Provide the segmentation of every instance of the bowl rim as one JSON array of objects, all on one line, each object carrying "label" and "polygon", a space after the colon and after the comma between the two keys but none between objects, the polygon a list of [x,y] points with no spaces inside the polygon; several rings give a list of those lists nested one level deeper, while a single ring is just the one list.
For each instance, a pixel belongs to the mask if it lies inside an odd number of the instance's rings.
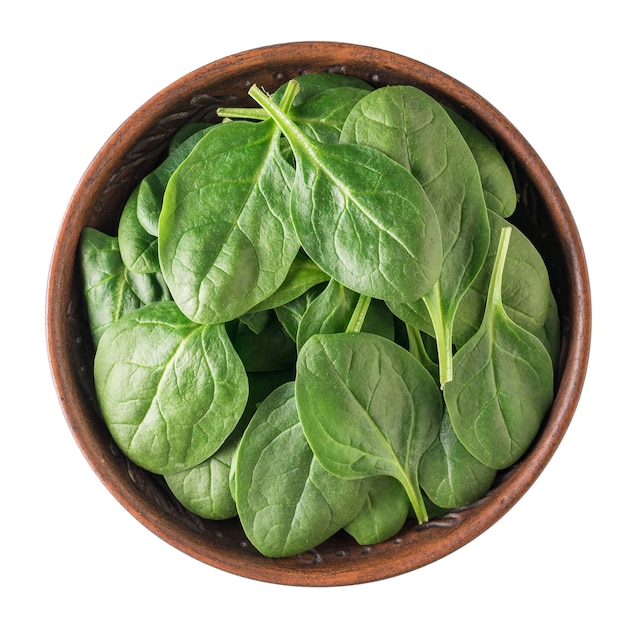
[{"label": "bowl rim", "polygon": [[[589,357],[591,337],[591,298],[587,265],[580,235],[564,196],[541,158],[508,119],[481,96],[456,79],[420,61],[382,49],[356,44],[320,41],[302,41],[264,46],[226,56],[189,72],[157,93],[127,118],[102,146],[85,171],[71,197],[58,232],[49,269],[46,304],[46,333],[49,363],[54,384],[66,421],[75,440],[92,469],[116,499],[137,519],[155,534],[181,551],[205,563],[234,574],[262,581],[289,585],[324,586],[369,582],[405,573],[428,564],[458,549],[481,534],[502,517],[524,494],[536,480],[552,457],[570,424],[581,394]],[[149,131],[153,121],[171,115],[171,94],[195,94],[217,77],[236,76],[245,64],[267,64],[269,59],[279,60],[287,56],[307,59],[308,64],[319,64],[330,58],[359,58],[382,70],[371,73],[373,83],[388,70],[390,60],[407,68],[431,94],[442,94],[492,132],[497,142],[506,146],[535,187],[567,245],[562,248],[565,272],[570,279],[569,308],[574,314],[567,320],[569,341],[561,349],[560,377],[552,408],[545,420],[540,446],[534,446],[502,486],[498,486],[477,504],[463,511],[463,537],[453,532],[444,533],[436,551],[413,549],[415,540],[388,542],[376,551],[376,559],[360,560],[361,548],[328,560],[313,551],[299,565],[297,559],[251,558],[245,561],[228,546],[208,552],[194,544],[192,530],[181,536],[180,526],[144,505],[138,484],[119,483],[118,469],[104,460],[100,450],[92,445],[93,431],[81,419],[93,401],[76,387],[77,373],[68,376],[70,361],[68,344],[67,318],[76,314],[77,300],[70,295],[74,258],[67,252],[76,248],[76,233],[72,231],[78,206],[96,202],[94,180],[115,178],[110,155],[130,152],[137,137]],[[434,522],[418,532],[422,536],[437,531],[441,526]],[[445,523],[456,524],[453,514]]]}]

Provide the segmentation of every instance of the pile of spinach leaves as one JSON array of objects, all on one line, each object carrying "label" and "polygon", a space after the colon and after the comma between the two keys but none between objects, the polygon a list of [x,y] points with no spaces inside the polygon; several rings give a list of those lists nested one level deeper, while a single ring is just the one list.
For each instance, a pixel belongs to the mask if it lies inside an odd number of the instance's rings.
[{"label": "pile of spinach leaves", "polygon": [[131,192],[114,237],[86,227],[79,251],[88,316],[95,348],[94,373],[97,401],[116,445],[137,465],[163,476],[176,499],[197,515],[217,520],[238,516],[251,543],[263,554],[278,558],[311,549],[342,528],[363,545],[383,541],[395,535],[411,516],[420,524],[439,512],[469,504],[487,493],[499,471],[518,461],[531,444],[552,401],[554,368],[559,350],[559,317],[544,261],[528,238],[508,220],[518,200],[510,170],[493,144],[472,125],[414,86],[391,86],[375,89],[359,79],[338,74],[306,74],[284,84],[272,97],[253,85],[249,94],[258,106],[220,110],[220,123],[187,125],[172,140],[168,156]]}]

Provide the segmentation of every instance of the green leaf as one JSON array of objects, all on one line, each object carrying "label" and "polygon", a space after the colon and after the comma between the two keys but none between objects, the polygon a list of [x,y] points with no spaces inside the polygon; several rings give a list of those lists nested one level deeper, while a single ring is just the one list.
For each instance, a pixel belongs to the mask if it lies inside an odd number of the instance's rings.
[{"label": "green leaf", "polygon": [[497,471],[486,466],[471,455],[458,439],[454,431],[448,414],[445,412],[438,436],[421,458],[420,465],[420,483],[423,490],[433,503],[445,509],[461,507],[473,503],[485,494],[491,486],[495,478]]},{"label": "green leaf", "polygon": [[275,292],[266,299],[251,309],[250,312],[267,311],[265,310],[277,308],[294,300],[316,285],[327,282],[329,278],[322,270],[300,250],[290,267],[285,279]]},{"label": "green leaf", "polygon": [[286,383],[268,396],[252,419],[242,438],[236,457],[234,484],[238,512],[246,536],[262,554],[272,557],[290,556],[314,548],[346,525],[362,508],[366,492],[364,481],[349,481],[338,479],[324,470],[314,456],[302,431],[295,404],[293,383]]},{"label": "green leaf", "polygon": [[[377,148],[408,169],[422,185],[438,217],[443,247],[443,263],[439,280],[424,296],[424,301],[433,322],[439,355],[440,379],[442,384],[452,378],[452,333],[454,318],[459,302],[483,265],[489,245],[489,228],[485,203],[479,171],[475,160],[464,138],[443,107],[428,94],[413,86],[391,86],[375,90],[360,100],[352,110],[343,127],[341,143],[357,143]],[[403,301],[413,302],[419,298],[413,297]]]},{"label": "green leaf", "polygon": [[[339,73],[325,72],[314,72],[298,76],[293,79],[298,85],[298,91],[293,101],[293,105],[297,106],[326,91],[327,90],[342,87],[350,87],[355,89],[368,90],[374,90],[371,85],[359,78]],[[286,82],[278,88],[272,97],[273,100],[279,102],[287,88],[288,82]]]},{"label": "green leaf", "polygon": [[379,336],[360,332],[313,336],[304,345],[299,355],[296,373],[296,401],[301,422],[307,439],[320,463],[330,472],[339,477],[349,479],[386,475],[396,478],[406,490],[419,522],[428,519],[419,488],[418,472],[419,460],[438,433],[443,411],[441,392],[430,374],[412,355],[396,344]]},{"label": "green leaf", "polygon": [[[330,334],[344,332],[347,328],[359,299],[359,294],[348,289],[334,280],[331,280],[319,296],[311,303],[302,317],[298,331],[297,342],[298,349],[301,349],[305,342],[312,336],[319,333]],[[390,312],[382,301],[374,300],[369,305],[361,330],[383,335],[390,339],[394,337],[394,325],[392,316]]]},{"label": "green leaf", "polygon": [[441,241],[438,223],[432,207],[420,184],[407,170],[379,151],[366,146],[323,144],[306,136],[258,87],[253,86],[249,93],[274,119],[290,142],[297,164],[291,199],[291,214],[299,239],[306,253],[330,276],[353,291],[379,299],[406,300],[421,296],[433,286],[441,270]]},{"label": "green leaf", "polygon": [[343,529],[349,534],[361,545],[370,545],[385,541],[398,533],[407,519],[410,504],[405,490],[397,480],[388,476],[379,476],[372,479],[365,503],[355,518]]},{"label": "green leaf", "polygon": [[[533,333],[540,332],[546,321],[553,297],[546,265],[535,246],[519,229],[491,211],[488,211],[491,230],[491,241],[489,251],[481,271],[463,297],[456,312],[453,330],[453,342],[458,348],[468,341],[477,331],[483,319],[489,287],[501,233],[503,228],[512,228],[502,282],[502,299],[505,310],[514,322]],[[420,301],[411,303],[388,303],[391,309],[397,316],[429,334],[434,335],[434,330],[424,303]]]},{"label": "green leaf", "polygon": [[192,468],[163,476],[165,481],[175,497],[183,506],[193,513],[203,518],[218,520],[229,519],[237,515],[236,505],[230,490],[229,479],[233,457],[239,444],[242,433],[238,427],[212,456]]},{"label": "green leaf", "polygon": [[159,274],[137,274],[128,270],[121,257],[118,238],[110,236],[88,226],[81,234],[78,254],[83,280],[83,288],[92,338],[96,347],[107,327],[127,313],[136,309],[149,302],[169,299],[169,294]]},{"label": "green leaf", "polygon": [[165,193],[159,229],[159,252],[163,274],[174,299],[185,314],[197,323],[214,324],[235,319],[273,294],[284,281],[300,247],[289,214],[289,199],[293,169],[286,164],[279,151],[279,133],[274,124],[269,120],[261,123],[231,122],[217,126],[197,144],[196,148],[172,176]]},{"label": "green leaf", "polygon": [[158,242],[157,237],[147,232],[138,219],[137,212],[137,202],[139,186],[131,194],[123,209],[118,226],[118,233],[120,253],[124,263],[130,270],[139,273],[149,273],[160,272],[160,265],[158,255]]},{"label": "green leaf", "polygon": [[244,368],[229,339],[223,325],[206,326],[193,323],[181,313],[173,302],[152,303],[128,314],[110,326],[101,339],[96,352],[94,370],[97,397],[105,422],[121,451],[139,466],[158,474],[169,474],[193,467],[215,453],[238,423],[246,404],[248,386]]},{"label": "green leaf", "polygon": [[312,97],[301,104],[292,108],[289,112],[289,116],[306,134],[320,142],[329,143],[338,143],[343,125],[348,115],[356,103],[363,97],[371,91],[353,87],[345,86],[326,90]]},{"label": "green leaf", "polygon": [[147,175],[139,184],[136,202],[137,220],[149,234],[156,237],[158,233],[159,220],[162,207],[164,194],[168,183],[173,173],[191,152],[201,138],[211,131],[212,126],[203,126],[180,144],[161,164]]},{"label": "green leaf", "polygon": [[504,310],[501,291],[502,278],[511,229],[506,227],[501,233],[484,319],[476,335],[459,349],[454,357],[455,379],[444,386],[444,396],[454,430],[458,438],[471,454],[484,464],[494,469],[506,468],[518,460],[530,446],[553,399],[553,370],[550,356],[539,339],[513,322]]},{"label": "green leaf", "polygon": [[517,203],[517,194],[511,172],[499,151],[491,141],[471,123],[450,109],[446,109],[452,120],[459,129],[467,143],[476,161],[479,171],[487,208],[491,210],[502,217],[509,217],[514,213]]}]

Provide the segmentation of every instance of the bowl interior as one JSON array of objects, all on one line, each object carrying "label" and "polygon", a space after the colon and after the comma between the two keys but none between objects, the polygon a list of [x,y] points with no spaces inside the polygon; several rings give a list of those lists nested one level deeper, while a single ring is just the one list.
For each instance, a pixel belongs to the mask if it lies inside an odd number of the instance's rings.
[{"label": "bowl interior", "polygon": [[[50,269],[47,321],[49,355],[54,381],[70,429],[88,462],[113,495],[144,525],[173,546],[203,562],[238,575],[276,583],[313,586],[349,584],[377,580],[419,568],[454,551],[486,530],[513,506],[538,477],[559,444],[574,413],[586,372],[590,334],[590,301],[587,271],[580,238],[564,198],[540,158],[508,120],[477,94],[458,81],[415,60],[381,50],[349,44],[317,42],[271,46],[233,55],[198,69],[163,90],[132,115],[111,137],[90,165],[72,197],[60,229]],[[554,404],[533,447],[517,465],[500,474],[491,491],[480,501],[419,526],[409,521],[397,537],[375,546],[359,547],[347,534],[339,533],[315,550],[282,560],[263,557],[249,544],[237,520],[211,521],[199,518],[179,505],[161,478],[136,467],[120,453],[99,416],[94,397],[92,374],[93,349],[82,303],[81,279],[75,257],[81,230],[87,225],[115,235],[121,210],[135,185],[163,159],[170,139],[179,128],[190,121],[213,121],[218,106],[253,106],[247,90],[254,82],[270,92],[293,76],[317,71],[346,73],[364,79],[373,85],[406,84],[418,86],[468,119],[493,140],[512,170],[521,200],[513,220],[536,245],[547,264],[559,308],[562,330],[562,346]]]}]

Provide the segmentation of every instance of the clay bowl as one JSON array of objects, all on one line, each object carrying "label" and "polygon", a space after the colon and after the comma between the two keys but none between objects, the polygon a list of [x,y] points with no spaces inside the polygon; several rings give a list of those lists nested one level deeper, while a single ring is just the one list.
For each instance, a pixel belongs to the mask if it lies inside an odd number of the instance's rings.
[{"label": "clay bowl", "polygon": [[[310,42],[276,45],[235,54],[195,70],[161,91],[127,119],[95,156],[72,197],[59,232],[50,268],[47,307],[47,338],[51,367],[60,402],[73,436],[94,472],[123,506],[147,528],[179,550],[207,564],[241,576],[274,583],[309,586],[345,585],[383,579],[417,569],[445,556],[477,537],[504,515],[532,485],[551,458],[573,417],[585,376],[590,344],[591,307],[587,268],[577,228],[561,192],[543,162],[510,122],[474,91],[444,73],[409,58],[378,49],[342,43]],[[514,175],[521,200],[514,221],[537,246],[547,264],[559,307],[562,329],[562,346],[554,404],[533,447],[519,463],[500,475],[492,490],[481,501],[418,527],[409,521],[396,538],[372,547],[359,547],[349,536],[340,533],[316,549],[291,558],[271,559],[262,556],[248,543],[237,520],[213,522],[198,518],[181,507],[171,495],[161,478],[132,465],[117,449],[100,418],[94,400],[92,377],[93,352],[81,302],[81,282],[76,263],[77,245],[82,228],[89,225],[114,235],[122,208],[135,185],[162,160],[169,140],[184,123],[212,119],[217,106],[252,106],[246,91],[255,82],[270,92],[290,77],[313,71],[340,72],[360,77],[374,85],[411,84],[424,90],[477,125],[502,151]]]}]

